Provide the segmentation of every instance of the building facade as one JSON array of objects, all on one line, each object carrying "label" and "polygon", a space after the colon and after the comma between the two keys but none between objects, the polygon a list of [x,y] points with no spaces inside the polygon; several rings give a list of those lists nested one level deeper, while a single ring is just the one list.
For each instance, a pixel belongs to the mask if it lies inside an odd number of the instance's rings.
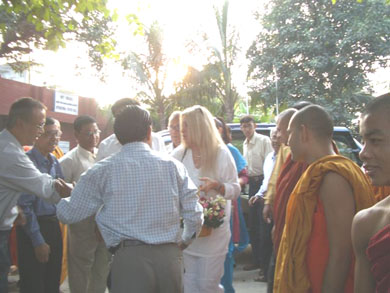
[{"label": "building facade", "polygon": [[81,97],[71,94],[64,93],[59,91],[53,90],[3,78],[0,77],[0,130],[4,129],[9,110],[13,102],[22,97],[30,97],[38,100],[47,106],[47,116],[52,117],[60,121],[63,134],[61,140],[60,146],[66,151],[73,148],[77,143],[73,134],[73,122],[78,115],[89,115],[95,118],[99,127],[102,131],[101,137],[102,139],[112,133],[111,127],[108,126],[108,120],[99,109],[96,100],[92,98]]}]

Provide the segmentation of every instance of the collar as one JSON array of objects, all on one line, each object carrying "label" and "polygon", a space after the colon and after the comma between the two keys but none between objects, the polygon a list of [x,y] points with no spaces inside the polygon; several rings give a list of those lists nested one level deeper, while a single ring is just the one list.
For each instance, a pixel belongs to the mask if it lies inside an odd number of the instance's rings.
[{"label": "collar", "polygon": [[45,165],[46,166],[51,165],[53,162],[52,154],[49,153],[48,158],[42,155],[42,154],[36,147],[32,147],[34,148],[30,151],[31,153],[34,157],[36,161],[39,166]]},{"label": "collar", "polygon": [[78,147],[78,151],[83,157],[87,158],[91,157],[95,159],[96,158],[97,148],[94,148],[94,152],[92,153],[89,151],[85,149],[79,145],[76,147]]},{"label": "collar", "polygon": [[133,143],[128,143],[122,146],[122,150],[127,151],[133,151],[131,152],[138,151],[151,151],[151,149],[149,145],[147,143],[143,142],[131,142]]},{"label": "collar", "polygon": [[255,131],[253,135],[249,141],[248,140],[247,138],[245,141],[245,143],[248,144],[255,144],[255,139],[257,135],[258,135],[256,131]]}]

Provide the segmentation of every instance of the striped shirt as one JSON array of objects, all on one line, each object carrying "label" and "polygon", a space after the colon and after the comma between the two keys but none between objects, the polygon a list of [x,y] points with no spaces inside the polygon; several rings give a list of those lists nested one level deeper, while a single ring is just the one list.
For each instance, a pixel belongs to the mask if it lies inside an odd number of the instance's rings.
[{"label": "striped shirt", "polygon": [[[96,221],[107,246],[111,247],[115,246],[125,239],[135,239],[150,244],[175,243],[182,241],[188,242],[195,233],[199,232],[202,222],[203,211],[197,200],[196,187],[189,177],[186,169],[181,163],[166,155],[151,150],[147,144],[142,142],[136,142],[123,145],[119,153],[99,162],[82,175],[75,187],[70,198],[61,201],[57,206],[57,216],[63,222],[69,224],[77,222],[96,213]],[[184,232],[182,233],[180,227],[180,216],[184,221]]]}]

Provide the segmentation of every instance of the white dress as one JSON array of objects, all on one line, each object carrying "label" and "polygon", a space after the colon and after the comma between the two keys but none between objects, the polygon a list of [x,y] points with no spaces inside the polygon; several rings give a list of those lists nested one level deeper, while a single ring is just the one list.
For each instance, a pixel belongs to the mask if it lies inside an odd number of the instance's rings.
[{"label": "white dress", "polygon": [[[231,199],[235,199],[240,195],[241,188],[238,182],[237,172],[234,160],[230,152],[227,147],[223,145],[219,151],[216,160],[217,167],[216,178],[211,178],[224,184],[225,189],[225,193],[224,197],[227,199],[225,211],[225,218],[223,223],[220,227],[213,229],[211,235],[206,237],[196,238],[183,253],[184,257],[185,272],[184,279],[184,287],[185,293],[204,292],[223,292],[223,288],[218,285],[222,276],[225,257],[228,250],[228,245],[231,237],[230,226]],[[195,167],[192,157],[192,152],[190,148],[185,152],[184,146],[179,146],[173,151],[172,156],[183,163],[187,169],[190,177],[197,187],[203,183],[198,179],[201,177],[200,170]],[[212,198],[218,194],[214,190],[205,195]]]}]

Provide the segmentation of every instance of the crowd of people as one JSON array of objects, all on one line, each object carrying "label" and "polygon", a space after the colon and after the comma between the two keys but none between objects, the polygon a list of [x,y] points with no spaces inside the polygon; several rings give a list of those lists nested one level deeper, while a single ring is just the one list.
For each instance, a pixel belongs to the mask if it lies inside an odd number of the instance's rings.
[{"label": "crowd of people", "polygon": [[[67,275],[71,293],[102,293],[109,289],[112,293],[133,292],[174,292],[197,293],[235,292],[233,284],[234,256],[251,244],[252,260],[243,270],[259,270],[257,281],[267,282],[267,292],[390,292],[390,200],[388,196],[390,182],[390,93],[373,99],[362,111],[359,125],[364,147],[360,153],[363,167],[340,155],[333,139],[333,121],[324,108],[307,102],[298,103],[279,114],[269,137],[257,133],[255,119],[249,115],[239,119],[244,138],[243,154],[233,145],[229,127],[221,117],[215,117],[203,106],[194,106],[172,113],[168,121],[171,143],[166,146],[160,136],[152,131],[151,115],[135,99],[123,98],[112,106],[114,134],[100,142],[100,131],[94,118],[83,115],[76,118],[73,125],[77,146],[63,155],[57,146],[62,134],[60,122],[46,115],[46,106],[31,98],[20,98],[10,108],[6,127],[0,135],[0,292],[8,292],[8,274],[11,266],[9,242],[12,227],[16,227],[17,248],[20,292],[56,293]],[[249,188],[249,216],[246,224],[241,209],[240,194],[247,184]],[[221,220],[220,224],[211,227],[207,226],[213,217]],[[221,204],[216,210],[208,209],[217,198]]]}]

